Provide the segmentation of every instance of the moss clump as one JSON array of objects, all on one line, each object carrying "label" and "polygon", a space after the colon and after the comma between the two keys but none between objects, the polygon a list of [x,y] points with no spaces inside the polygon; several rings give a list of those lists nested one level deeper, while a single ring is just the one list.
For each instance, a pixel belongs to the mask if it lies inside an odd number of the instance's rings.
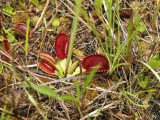
[{"label": "moss clump", "polygon": [[39,16],[35,16],[31,19],[33,20],[31,21],[33,25],[36,25],[39,19]]},{"label": "moss clump", "polygon": [[29,15],[23,12],[16,12],[16,16],[15,14],[12,18],[12,23],[15,25],[19,23],[23,23],[26,24],[26,22],[29,17]]}]

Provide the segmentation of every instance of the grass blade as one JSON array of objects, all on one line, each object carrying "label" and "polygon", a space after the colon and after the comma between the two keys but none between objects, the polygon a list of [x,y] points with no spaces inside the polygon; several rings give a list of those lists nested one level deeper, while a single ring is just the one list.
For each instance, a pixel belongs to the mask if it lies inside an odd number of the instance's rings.
[{"label": "grass blade", "polygon": [[99,67],[98,68],[99,65],[96,66],[98,67],[95,67],[90,73],[86,79],[83,87],[81,91],[81,96],[83,94],[91,81]]},{"label": "grass blade", "polygon": [[72,52],[74,41],[76,35],[76,31],[78,27],[78,19],[81,5],[82,0],[76,0],[76,13],[75,11],[76,14],[73,22],[72,31],[70,42],[69,47],[69,51],[67,61],[67,65],[65,73],[65,78],[67,75],[69,63],[72,55]]},{"label": "grass blade", "polygon": [[26,45],[25,43],[26,47],[25,45],[26,56],[28,53],[28,42],[29,30],[30,23],[30,19],[28,17],[27,21],[27,25],[26,36]]},{"label": "grass blade", "polygon": [[53,90],[47,86],[35,85],[31,85],[32,88],[38,92],[42,94],[43,94],[57,98],[58,97],[60,96]]}]

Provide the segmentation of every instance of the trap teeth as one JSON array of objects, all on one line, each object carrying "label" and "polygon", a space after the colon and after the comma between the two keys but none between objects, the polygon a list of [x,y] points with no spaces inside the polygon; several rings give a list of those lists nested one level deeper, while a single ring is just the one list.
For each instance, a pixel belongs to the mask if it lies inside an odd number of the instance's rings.
[{"label": "trap teeth", "polygon": [[92,54],[87,56],[81,61],[81,63],[82,67],[87,70],[84,72],[87,73],[88,73],[93,69],[99,64],[100,64],[99,69],[98,68],[97,72],[102,72],[109,71],[109,60],[104,56],[100,54]]},{"label": "trap teeth", "polygon": [[69,42],[68,38],[65,33],[60,33],[56,36],[55,41],[55,47],[54,45],[55,49],[56,55],[58,58],[58,59],[62,59],[67,58],[68,54]]}]

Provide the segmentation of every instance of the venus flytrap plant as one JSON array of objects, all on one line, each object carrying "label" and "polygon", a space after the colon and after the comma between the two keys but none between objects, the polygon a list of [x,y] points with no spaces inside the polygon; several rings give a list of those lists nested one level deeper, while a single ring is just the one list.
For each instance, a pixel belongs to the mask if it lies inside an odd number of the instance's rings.
[{"label": "venus flytrap plant", "polygon": [[56,63],[56,59],[55,58],[51,53],[47,52],[40,52],[39,55],[40,59],[44,62],[39,62],[38,65],[42,70],[50,74],[54,74],[56,69],[55,65],[53,64]]},{"label": "venus flytrap plant", "polygon": [[0,40],[2,43],[6,52],[9,52],[10,48],[10,45],[7,39],[6,39],[2,36],[0,36]]},{"label": "venus flytrap plant", "polygon": [[96,71],[99,72],[109,71],[110,67],[109,69],[110,65],[109,67],[109,60],[104,56],[100,54],[92,54],[87,56],[82,60],[81,64],[84,69],[86,69],[85,73],[89,73],[92,69],[96,67],[96,65],[101,64],[99,67],[100,68]]},{"label": "venus flytrap plant", "polygon": [[[32,36],[31,35],[31,31],[29,27],[29,19],[28,21],[28,25],[26,26],[25,24],[21,23],[16,24],[13,28],[9,29],[6,30],[2,25],[2,29],[7,36],[7,42],[4,38],[3,40],[4,42],[4,46],[7,52],[8,51],[9,51],[10,48],[9,43],[13,43],[11,42],[15,41],[22,47],[24,51],[26,51],[27,54],[28,39],[28,37]],[[23,47],[15,38],[14,34],[17,34],[24,37],[26,36],[26,47]],[[2,36],[0,39],[2,40]]]},{"label": "venus flytrap plant", "polygon": [[82,73],[88,73],[93,69],[97,66],[96,65],[100,63],[99,69],[96,71],[99,72],[109,71],[110,67],[109,64],[109,60],[104,55],[98,54],[92,54],[87,56],[82,59],[80,65],[83,67],[81,68],[80,69],[79,62],[80,61],[72,61],[72,58],[70,61],[68,65],[68,69],[66,77],[65,74],[67,66],[67,58],[66,60],[68,53],[68,47],[69,41],[65,33],[59,33],[56,38],[54,46],[56,55],[58,59],[58,60],[56,59],[54,55],[48,52],[41,52],[39,53],[39,57],[42,61],[38,63],[38,66],[44,71],[50,74],[53,74],[58,76],[61,78],[74,76],[80,74],[80,73],[82,69]]},{"label": "venus flytrap plant", "polygon": [[[69,41],[65,33],[59,33],[56,38],[55,41],[55,45],[54,43],[55,47],[54,45],[56,55],[58,59],[58,60],[56,59],[54,55],[48,52],[40,52],[39,56],[42,61],[43,62],[39,62],[38,65],[42,70],[50,74],[53,74],[58,76],[62,78],[66,77],[65,76],[65,72],[67,64],[67,58],[66,60],[68,53],[68,47]],[[70,62],[68,66],[68,72],[67,77],[70,77],[75,75],[80,74],[80,67],[78,67],[79,63],[80,62],[76,61],[72,64],[72,60],[70,60]],[[84,71],[83,68],[82,71]]]},{"label": "venus flytrap plant", "polygon": [[[73,41],[75,33],[77,22],[78,24],[77,18],[75,19],[76,25],[73,26],[73,30],[74,36],[72,33],[71,37],[70,48],[69,45],[69,41],[67,37],[64,33],[59,33],[56,38],[55,43],[55,52],[58,59],[61,59],[53,66],[56,66],[56,71],[55,68],[52,72],[59,76],[64,77],[68,76],[63,76],[63,72],[64,73],[70,72],[66,69],[70,69],[70,68],[72,61],[70,63],[72,50],[71,47],[73,48]],[[82,67],[86,70],[86,73],[88,73],[99,63],[103,64],[102,65],[99,70],[96,71],[99,72],[108,71],[110,70],[110,66],[108,58],[102,55],[98,54],[93,54],[88,56],[87,55],[84,59],[83,58],[81,63]],[[88,16],[83,9],[79,6],[79,11],[80,9],[82,13],[85,18],[93,30],[93,31],[97,37],[102,47],[102,49],[105,53],[105,50],[102,44],[102,42],[98,34],[98,33],[94,27],[94,26],[90,20]],[[75,67],[77,65],[73,64],[75,65],[72,65],[72,70],[74,75],[77,74],[79,74],[80,69]],[[43,70],[49,66],[46,65],[43,69],[40,62],[40,68]],[[65,60],[61,60],[66,58],[68,57],[67,62],[67,64],[65,64]],[[80,4],[80,1],[76,3],[79,4]],[[68,48],[69,50],[69,55],[68,52]],[[67,71],[64,71],[65,68]],[[78,14],[78,10],[77,13],[75,14]],[[76,71],[73,70],[76,69]],[[43,64],[45,64],[44,62]],[[66,66],[68,67],[65,67]]]},{"label": "venus flytrap plant", "polygon": [[22,36],[26,36],[27,30],[27,28],[29,32],[28,33],[29,38],[31,35],[31,31],[29,27],[30,22],[29,18],[27,21],[28,21],[27,25],[28,23],[28,29],[26,25],[27,24],[21,23],[16,24],[13,28],[10,29],[13,31],[14,31],[14,33],[19,35]]},{"label": "venus flytrap plant", "polygon": [[65,58],[67,58],[68,54],[69,44],[69,40],[65,33],[60,33],[56,36],[55,41],[55,46],[54,44],[55,51],[57,58],[61,60]]},{"label": "venus flytrap plant", "polygon": [[[14,36],[12,32],[10,29],[6,30],[4,27],[2,27],[3,32],[6,34],[6,38],[8,42],[7,44],[8,44],[12,42],[15,40],[16,41],[15,37]],[[4,41],[5,39],[3,36],[0,37],[0,41]],[[9,47],[8,45],[7,47]],[[4,46],[5,47],[5,46]],[[6,48],[5,49],[6,49]]]}]

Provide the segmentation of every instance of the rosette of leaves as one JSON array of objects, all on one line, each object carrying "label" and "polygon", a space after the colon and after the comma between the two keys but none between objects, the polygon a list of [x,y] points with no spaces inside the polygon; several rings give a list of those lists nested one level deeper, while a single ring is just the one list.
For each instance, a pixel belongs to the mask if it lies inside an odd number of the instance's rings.
[{"label": "rosette of leaves", "polygon": [[[65,33],[59,33],[56,37],[54,46],[56,55],[56,57],[51,53],[47,52],[40,52],[39,56],[41,61],[41,62],[38,63],[38,66],[44,71],[50,74],[52,74],[56,75],[60,77],[65,77],[65,75],[67,64],[67,59],[66,59],[68,55],[69,40],[66,35]],[[93,69],[99,64],[99,69],[96,71],[99,72],[109,71],[109,61],[104,55],[98,54],[92,54],[85,57],[81,60],[81,64],[80,64],[82,67],[79,66],[79,62],[78,60],[76,61],[70,60],[70,62],[68,66],[68,70],[67,73],[68,73],[66,77],[69,77],[77,75],[81,73],[88,73]],[[56,59],[57,56],[58,59]]]}]

